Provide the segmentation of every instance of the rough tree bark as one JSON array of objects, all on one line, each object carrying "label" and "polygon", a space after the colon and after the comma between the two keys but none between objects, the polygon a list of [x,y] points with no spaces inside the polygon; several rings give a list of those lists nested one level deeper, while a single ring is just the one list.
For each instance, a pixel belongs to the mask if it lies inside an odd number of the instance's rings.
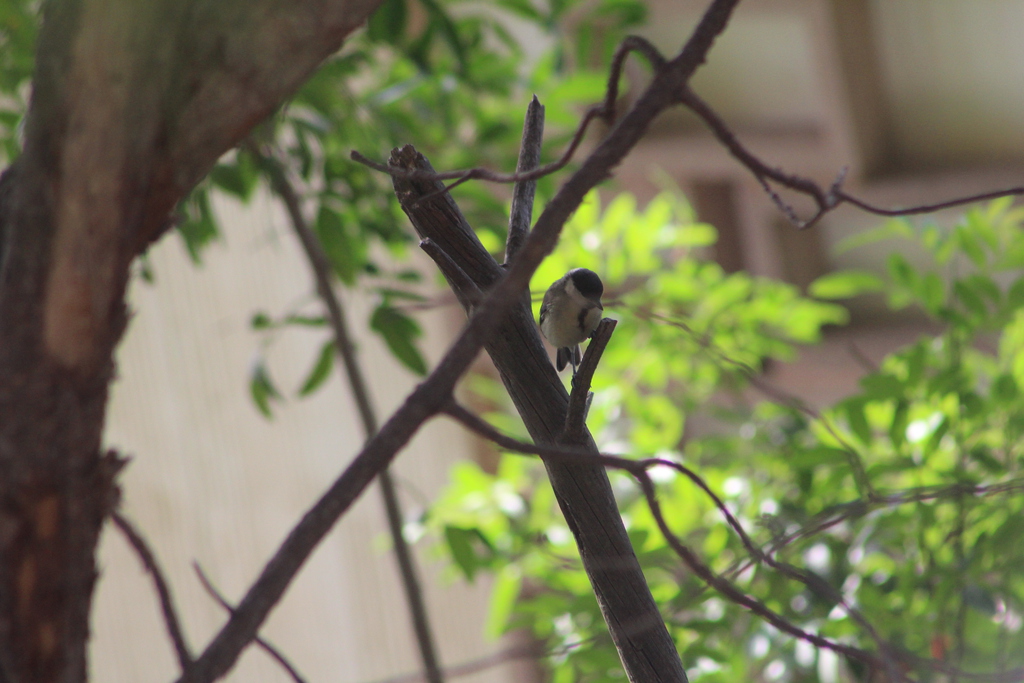
[{"label": "rough tree bark", "polygon": [[100,526],[116,497],[117,456],[100,452],[109,381],[114,375],[113,351],[128,321],[124,298],[131,261],[169,228],[169,212],[215,162],[273,110],[365,19],[380,0],[153,0],[55,0],[46,4],[22,155],[0,180],[0,681],[83,681],[87,675],[88,618],[96,572],[94,557]]}]

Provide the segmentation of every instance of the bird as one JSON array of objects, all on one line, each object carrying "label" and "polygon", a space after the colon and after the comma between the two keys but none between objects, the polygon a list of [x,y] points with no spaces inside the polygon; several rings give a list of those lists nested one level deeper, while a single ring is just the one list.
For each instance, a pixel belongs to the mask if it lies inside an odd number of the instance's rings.
[{"label": "bird", "polygon": [[556,281],[547,289],[541,305],[539,326],[543,335],[556,349],[556,369],[560,373],[568,363],[572,364],[574,376],[580,360],[579,344],[592,336],[602,317],[603,309],[601,298],[604,288],[600,277],[594,272],[585,268],[574,268]]}]

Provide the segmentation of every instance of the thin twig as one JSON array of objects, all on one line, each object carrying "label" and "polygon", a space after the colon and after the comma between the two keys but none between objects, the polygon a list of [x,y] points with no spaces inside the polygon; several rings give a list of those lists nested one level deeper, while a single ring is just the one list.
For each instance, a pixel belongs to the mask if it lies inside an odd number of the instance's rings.
[{"label": "thin twig", "polygon": [[[743,145],[718,113],[687,86],[680,91],[680,102],[699,116],[734,157],[753,174],[776,205],[797,228],[804,229],[813,226],[825,215],[844,203],[848,203],[868,213],[890,217],[904,216],[930,213],[971,203],[1004,197],[1024,195],[1024,187],[1019,186],[1001,190],[985,192],[939,202],[897,209],[879,207],[851,195],[841,188],[846,171],[842,170],[828,190],[809,179],[770,167]],[[815,214],[806,219],[800,219],[795,211],[769,184],[769,180],[794,191],[812,198],[816,206]]]},{"label": "thin twig", "polygon": [[145,568],[152,578],[159,598],[166,628],[172,642],[183,674],[187,674],[193,663],[193,658],[189,650],[181,624],[176,611],[168,583],[153,553],[145,539],[129,520],[115,509],[111,514],[111,519],[136,553]]},{"label": "thin twig", "polygon": [[[256,636],[254,642],[281,666],[291,677],[297,683],[305,683],[303,677],[284,655],[273,645],[268,641],[260,636]],[[230,614],[234,613],[235,609],[223,596],[212,583],[198,562],[193,561],[192,566],[200,582],[208,594],[223,608]]]},{"label": "thin twig", "polygon": [[[475,167],[471,169],[443,172],[416,170],[405,170],[373,161],[356,151],[352,151],[350,155],[352,160],[395,177],[413,180],[447,180],[454,179],[456,181],[438,190],[435,194],[447,192],[466,182],[476,179],[505,184],[533,181],[560,170],[567,165],[578,148],[591,122],[596,118],[604,118],[604,110],[595,106],[585,112],[568,146],[561,157],[555,161],[525,172],[507,173],[498,172],[482,167]],[[418,200],[422,202],[432,198],[434,194],[428,194]]]},{"label": "thin twig", "polygon": [[1019,186],[1000,190],[990,191],[930,204],[919,205],[901,209],[890,209],[876,206],[850,195],[839,188],[835,188],[834,195],[839,199],[872,214],[890,217],[894,217],[930,213],[971,203],[986,201],[1003,197],[1024,195],[1024,187]]},{"label": "thin twig", "polygon": [[[302,210],[300,197],[282,165],[273,154],[265,154],[253,145],[249,149],[268,172],[274,190],[284,201],[294,231],[299,239],[315,277],[317,292],[327,309],[337,351],[343,362],[351,391],[361,418],[365,437],[367,441],[378,432],[378,424],[367,385],[358,361],[342,304],[332,285],[331,264],[319,240],[306,221]],[[403,531],[404,521],[394,481],[386,467],[379,474],[387,521],[419,650],[428,681],[432,683],[443,683],[440,666],[414,559]]]},{"label": "thin twig", "polygon": [[[498,666],[507,662],[524,659],[537,659],[540,654],[536,645],[528,645],[511,648],[445,668],[443,673],[450,679],[471,675]],[[410,673],[377,680],[372,683],[418,683],[424,680],[420,673]]]},{"label": "thin twig", "polygon": [[462,303],[470,311],[478,304],[482,297],[482,293],[477,285],[440,245],[429,238],[424,238],[420,243],[421,248],[434,262]]},{"label": "thin twig", "polygon": [[[650,592],[617,508],[606,471],[597,464],[571,466],[552,461],[546,463],[551,487],[572,531],[586,571],[629,680],[653,680],[680,681],[686,679],[679,654]],[[563,432],[569,397],[546,353],[523,291],[519,304],[507,315],[499,331],[484,344],[512,400],[535,442],[557,443]],[[482,290],[489,290],[501,281],[504,271],[482,245],[448,193],[422,203],[418,199],[442,186],[441,181],[410,181],[395,178],[395,192],[421,238],[436,240]],[[411,146],[392,152],[391,163],[406,168],[431,169],[428,161]],[[587,438],[586,447],[596,453],[596,446]]]},{"label": "thin twig", "polygon": [[[536,180],[517,181],[513,190],[506,247],[505,266],[509,266],[528,235],[532,219]],[[517,173],[529,172],[539,166],[542,148],[545,110],[535,95],[528,106],[525,118],[517,168]]]},{"label": "thin twig", "polygon": [[662,70],[666,65],[666,61],[654,45],[642,37],[633,35],[625,37],[619,45],[611,60],[603,105],[600,110],[602,118],[609,124],[614,123],[619,84],[623,67],[626,59],[631,53],[636,52],[642,54],[656,73]]},{"label": "thin twig", "polygon": [[574,444],[581,443],[584,437],[587,406],[593,376],[599,362],[617,324],[614,319],[604,318],[599,323],[589,343],[578,370],[573,378],[562,441],[563,443]]}]

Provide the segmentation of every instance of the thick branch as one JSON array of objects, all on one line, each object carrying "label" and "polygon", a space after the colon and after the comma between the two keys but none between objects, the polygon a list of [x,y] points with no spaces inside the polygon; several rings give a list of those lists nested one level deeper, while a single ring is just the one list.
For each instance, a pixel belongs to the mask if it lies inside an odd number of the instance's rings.
[{"label": "thick branch", "polygon": [[[678,654],[644,579],[624,527],[604,469],[594,462],[544,461],[558,502],[576,539],[584,565],[630,681],[681,681],[686,679]],[[522,297],[485,346],[530,434],[538,444],[555,444],[563,437],[569,398],[543,346],[526,299]],[[444,246],[442,266],[464,274],[484,291],[501,278],[502,269],[484,249],[447,193],[439,193],[440,182],[395,178],[396,193],[424,243]],[[402,170],[430,171],[429,163],[409,146],[392,153],[392,164]],[[587,373],[578,412],[573,442],[596,454],[597,449],[582,421],[589,381]],[[590,376],[615,324],[608,319],[599,327],[601,338],[587,350],[587,372]]]}]

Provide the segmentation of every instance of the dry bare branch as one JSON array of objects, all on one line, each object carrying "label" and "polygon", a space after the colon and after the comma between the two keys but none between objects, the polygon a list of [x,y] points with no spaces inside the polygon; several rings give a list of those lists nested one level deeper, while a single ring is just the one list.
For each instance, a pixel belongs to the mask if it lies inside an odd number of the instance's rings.
[{"label": "dry bare branch", "polygon": [[[306,683],[302,676],[286,657],[277,648],[259,635],[253,641],[282,667],[296,683]],[[194,561],[193,569],[206,592],[223,608],[230,614],[234,612],[234,607],[228,602],[214,585],[200,565]]]},{"label": "dry bare branch", "polygon": [[[1017,187],[981,193],[939,202],[898,209],[878,207],[845,192],[842,188],[846,173],[844,168],[827,190],[813,181],[769,166],[744,146],[721,117],[688,86],[681,91],[680,101],[700,117],[735,158],[753,174],[783,214],[799,229],[805,229],[813,226],[825,215],[845,202],[872,214],[890,217],[924,214],[977,202],[1008,196],[1024,195],[1024,187]],[[815,213],[807,219],[801,219],[793,208],[771,186],[770,181],[811,198],[817,207]]]},{"label": "dry bare branch", "polygon": [[[506,245],[505,265],[509,267],[529,232],[531,223],[536,185],[536,179],[516,181],[513,192]],[[539,166],[542,148],[545,110],[535,95],[527,107],[516,174],[522,174],[533,170]]]},{"label": "dry bare branch", "polygon": [[152,578],[160,601],[164,622],[173,645],[182,673],[187,672],[192,665],[193,659],[188,647],[174,604],[168,583],[151,549],[143,536],[125,516],[116,510],[111,512],[111,520],[129,543]]}]

